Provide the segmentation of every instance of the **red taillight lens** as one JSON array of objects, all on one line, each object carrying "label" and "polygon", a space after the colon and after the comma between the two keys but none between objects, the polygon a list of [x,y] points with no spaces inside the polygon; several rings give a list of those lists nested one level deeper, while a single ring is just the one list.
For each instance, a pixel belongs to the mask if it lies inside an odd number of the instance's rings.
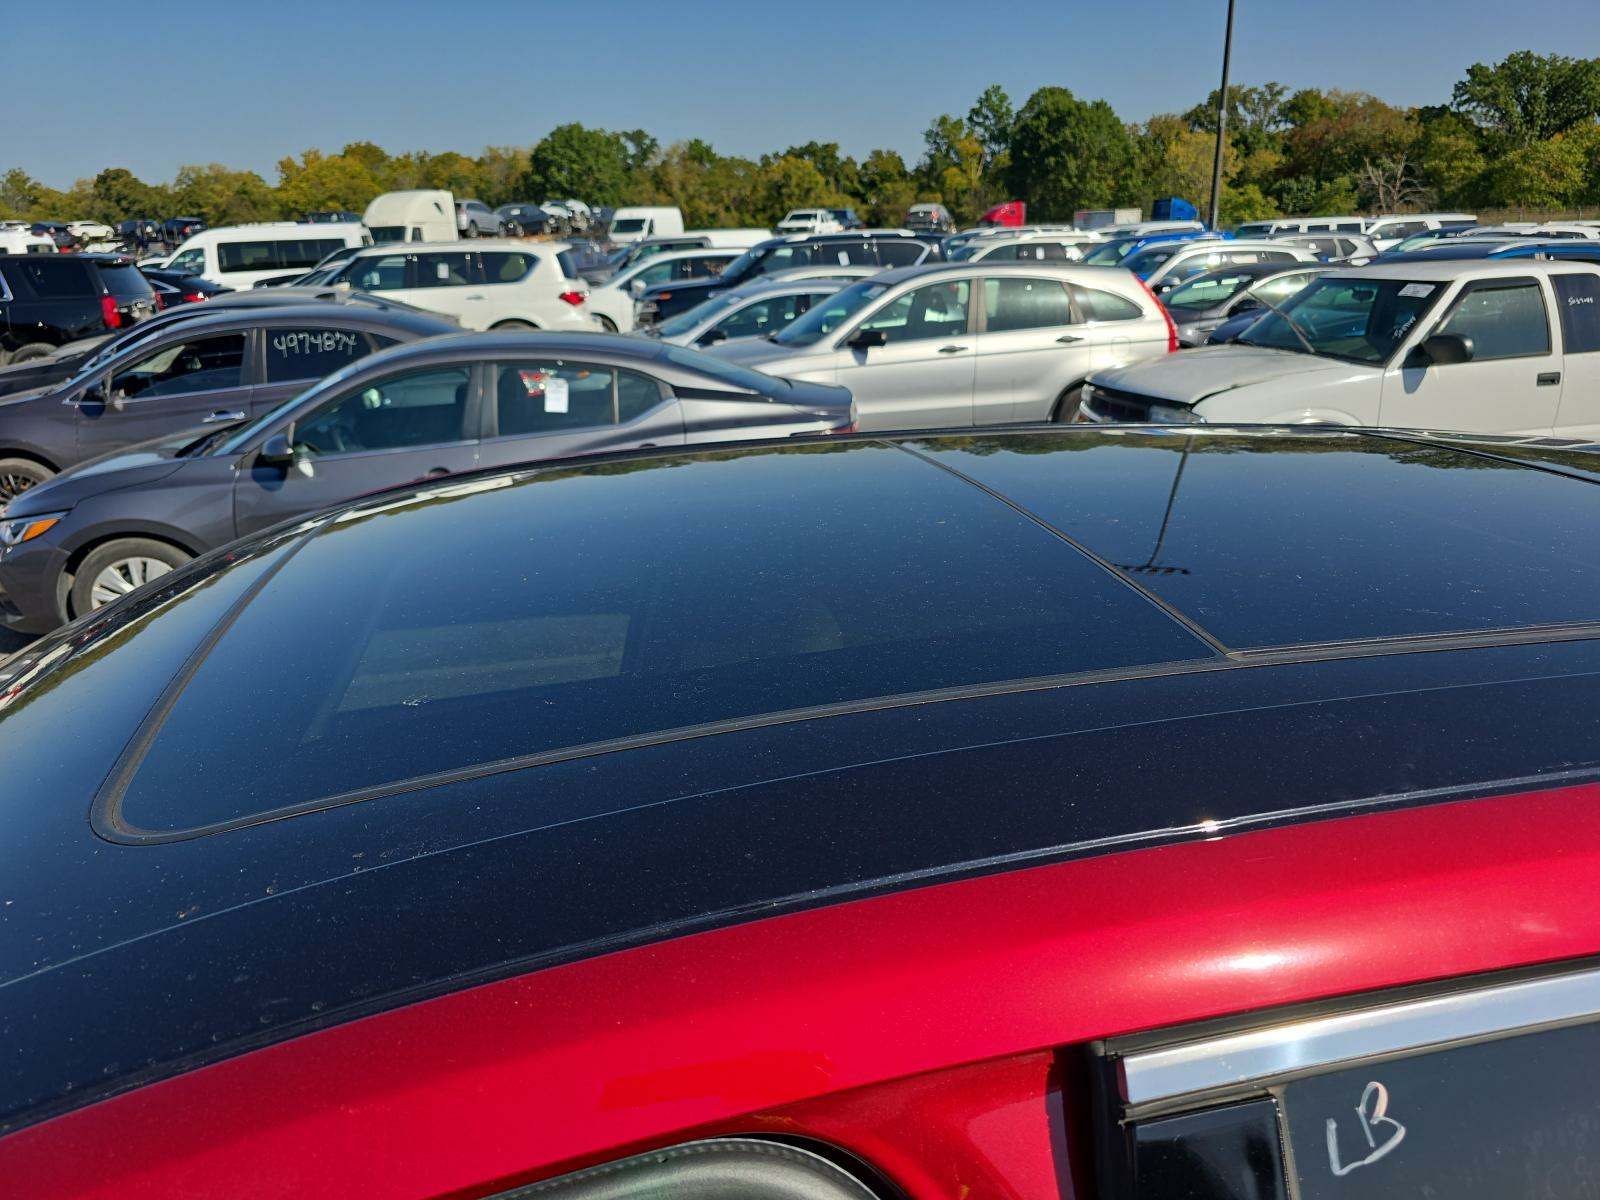
[{"label": "red taillight lens", "polygon": [[108,329],[119,329],[122,325],[122,317],[118,309],[115,298],[109,295],[102,295],[100,299],[101,308],[104,325]]},{"label": "red taillight lens", "polygon": [[1166,326],[1168,337],[1167,353],[1172,353],[1179,350],[1179,342],[1176,327],[1168,310],[1156,296],[1145,280],[1135,275],[1134,277],[1161,314]]},{"label": "red taillight lens", "polygon": [[203,292],[194,292],[183,294],[182,299],[186,302],[192,303],[205,301],[208,297]]},{"label": "red taillight lens", "polygon": [[158,292],[154,294],[154,304],[156,311],[162,311],[167,308],[168,302],[165,293]]},{"label": "red taillight lens", "polygon": [[575,307],[583,304],[586,299],[586,293],[575,290],[571,290],[560,293],[559,299]]}]

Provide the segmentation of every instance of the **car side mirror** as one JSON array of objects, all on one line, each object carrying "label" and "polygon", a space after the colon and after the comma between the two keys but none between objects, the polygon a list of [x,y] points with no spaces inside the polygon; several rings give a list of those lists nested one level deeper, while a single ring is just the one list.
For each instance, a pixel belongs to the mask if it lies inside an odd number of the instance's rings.
[{"label": "car side mirror", "polygon": [[262,464],[272,466],[290,466],[296,461],[296,455],[289,431],[271,435],[262,445],[257,453],[257,461]]},{"label": "car side mirror", "polygon": [[1418,349],[1425,362],[1437,365],[1453,365],[1468,362],[1474,357],[1475,347],[1471,338],[1454,333],[1435,333],[1423,340]]},{"label": "car side mirror", "polygon": [[863,329],[854,334],[846,343],[850,348],[864,351],[885,346],[888,342],[887,333],[884,329]]},{"label": "car side mirror", "polygon": [[698,340],[700,345],[707,346],[717,344],[729,339],[726,330],[717,328],[705,332]]}]

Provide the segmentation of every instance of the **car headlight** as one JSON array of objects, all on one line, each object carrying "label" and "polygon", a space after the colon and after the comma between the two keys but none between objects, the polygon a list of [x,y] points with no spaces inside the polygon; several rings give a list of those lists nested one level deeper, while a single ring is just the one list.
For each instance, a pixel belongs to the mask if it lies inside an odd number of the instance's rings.
[{"label": "car headlight", "polygon": [[63,512],[38,514],[24,517],[6,518],[0,513],[0,543],[7,547],[17,546],[41,535],[53,527],[67,514]]}]

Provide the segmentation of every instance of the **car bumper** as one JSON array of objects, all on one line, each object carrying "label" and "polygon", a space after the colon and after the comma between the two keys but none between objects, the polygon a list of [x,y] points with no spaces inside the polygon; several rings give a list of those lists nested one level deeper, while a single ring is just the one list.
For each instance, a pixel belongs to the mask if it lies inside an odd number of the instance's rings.
[{"label": "car bumper", "polygon": [[0,556],[0,625],[14,632],[28,634],[42,634],[64,624],[67,619],[62,594],[62,584],[70,556],[65,550],[49,542],[48,534],[21,545],[9,548]]}]

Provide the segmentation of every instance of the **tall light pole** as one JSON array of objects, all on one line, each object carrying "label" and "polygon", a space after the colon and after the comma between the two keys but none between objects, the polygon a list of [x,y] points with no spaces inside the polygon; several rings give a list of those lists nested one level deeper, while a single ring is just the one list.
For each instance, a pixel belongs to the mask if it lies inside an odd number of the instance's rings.
[{"label": "tall light pole", "polygon": [[1208,222],[1212,229],[1218,228],[1224,149],[1226,134],[1227,100],[1234,19],[1235,0],[1228,0],[1225,39],[1222,66],[1221,84],[1217,106],[1217,128]]}]

